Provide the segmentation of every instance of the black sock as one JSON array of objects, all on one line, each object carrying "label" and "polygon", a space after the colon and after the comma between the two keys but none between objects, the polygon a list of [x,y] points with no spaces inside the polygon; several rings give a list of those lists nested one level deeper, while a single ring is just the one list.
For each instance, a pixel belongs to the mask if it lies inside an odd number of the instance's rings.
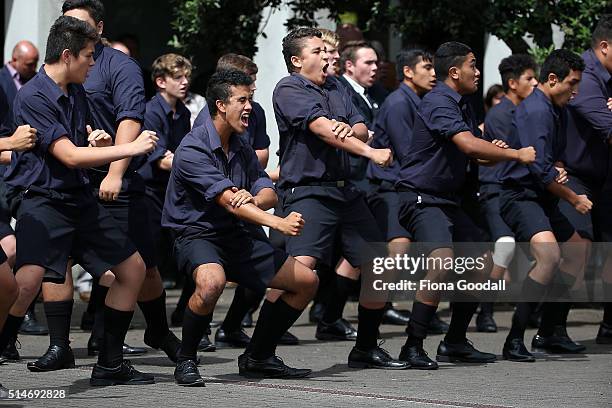
[{"label": "black sock", "polygon": [[189,360],[196,360],[197,356],[197,348],[205,332],[208,328],[213,317],[213,313],[206,315],[200,315],[195,313],[187,306],[184,313],[182,332],[182,343],[180,353],[178,358],[179,362]]},{"label": "black sock", "polygon": [[604,304],[604,309],[603,322],[608,325],[612,325],[612,283],[607,283],[603,282],[603,291],[605,303]]},{"label": "black sock", "polygon": [[522,295],[526,302],[518,303],[515,309],[512,320],[512,325],[509,333],[507,337],[508,340],[515,338],[524,339],[524,333],[528,324],[530,316],[537,307],[539,303],[539,299],[541,299],[545,296],[548,286],[540,283],[527,276],[523,282],[522,291]]},{"label": "black sock", "polygon": [[73,299],[68,301],[44,302],[43,304],[49,330],[50,342],[50,346],[55,345],[67,348],[70,343],[69,338],[71,318],[74,303]]},{"label": "black sock", "polygon": [[158,348],[169,333],[169,329],[166,312],[166,293],[164,289],[158,298],[144,302],[137,302],[144,316],[147,326],[144,335],[144,340],[146,344],[154,348]]},{"label": "black sock", "polygon": [[177,313],[183,314],[187,307],[189,300],[195,291],[195,284],[192,278],[185,279],[183,288],[175,309]]},{"label": "black sock", "polygon": [[[287,304],[281,297],[273,303],[266,300],[263,305],[250,343],[248,349],[249,354],[256,360],[261,360],[269,358],[275,354],[277,344],[282,336],[294,323],[299,317],[303,310],[296,309]],[[264,308],[269,309],[264,314]],[[265,315],[262,320],[262,313]]]},{"label": "black sock", "polygon": [[483,302],[481,303],[480,304],[480,314],[493,316],[493,302]]},{"label": "black sock", "polygon": [[542,318],[538,334],[545,337],[551,336],[554,332],[555,326],[562,324],[565,320],[569,311],[567,302],[557,302],[564,300],[569,300],[569,293],[570,289],[575,283],[575,277],[562,271],[558,270],[550,286],[549,293],[547,297],[548,302],[544,303],[542,310]]},{"label": "black sock", "polygon": [[422,347],[424,338],[426,338],[429,325],[437,310],[437,306],[429,305],[416,301],[413,304],[411,317],[406,330],[408,336],[405,343],[405,346],[417,346]]},{"label": "black sock", "polygon": [[369,309],[364,307],[360,304],[358,307],[358,330],[356,342],[356,347],[360,350],[367,351],[377,347],[378,330],[383,318],[384,308],[378,309]]},{"label": "black sock", "polygon": [[262,295],[255,292],[242,286],[238,286],[235,290],[234,296],[231,304],[227,312],[224,320],[221,326],[227,333],[239,331],[241,328],[241,324],[244,317],[251,309],[256,309],[262,297]]},{"label": "black sock", "polygon": [[327,266],[322,264],[317,266],[317,270],[316,271],[319,278],[319,284],[316,295],[313,300],[314,303],[320,303],[327,304],[329,298],[335,291],[335,282],[337,274],[331,269]]},{"label": "black sock", "polygon": [[347,301],[350,295],[354,291],[354,287],[358,284],[358,281],[340,275],[336,275],[335,288],[335,293],[329,297],[323,316],[323,321],[327,323],[332,323],[341,318]]},{"label": "black sock", "polygon": [[9,342],[16,339],[18,331],[25,317],[18,317],[8,314],[4,325],[0,333],[0,354],[4,351]]},{"label": "black sock", "polygon": [[109,368],[113,368],[119,366],[123,360],[122,350],[126,335],[130,325],[134,312],[132,311],[121,311],[114,309],[107,305],[104,305],[104,331],[102,337],[102,342],[98,359],[98,364]]},{"label": "black sock", "polygon": [[444,341],[453,344],[462,344],[466,339],[466,335],[467,329],[472,318],[478,307],[478,302],[455,302],[453,305],[452,313],[448,331],[445,337]]},{"label": "black sock", "polygon": [[91,338],[100,341],[102,338],[104,331],[105,300],[109,290],[109,288],[101,285],[94,284],[92,291],[97,291],[95,298],[94,315],[94,323],[91,334]]},{"label": "black sock", "polygon": [[95,313],[96,306],[97,304],[97,300],[96,300],[99,295],[99,289],[98,279],[94,279],[92,283],[92,289],[90,293],[90,297],[89,302],[88,302],[86,311],[89,315],[93,316]]}]

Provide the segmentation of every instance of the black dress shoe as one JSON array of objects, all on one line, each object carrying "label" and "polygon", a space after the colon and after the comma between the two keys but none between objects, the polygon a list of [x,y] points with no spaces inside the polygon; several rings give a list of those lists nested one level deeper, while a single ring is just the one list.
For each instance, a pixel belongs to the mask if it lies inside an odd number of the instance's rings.
[{"label": "black dress shoe", "polygon": [[181,346],[181,341],[177,337],[172,331],[168,331],[168,332],[161,342],[155,342],[151,337],[147,336],[147,334],[145,331],[144,340],[145,344],[157,350],[164,351],[170,360],[176,363],[178,358],[178,354]]},{"label": "black dress shoe", "polygon": [[298,345],[299,343],[299,339],[294,335],[288,331],[281,336],[281,337],[278,342],[279,345]]},{"label": "black dress shoe", "polygon": [[183,322],[183,319],[184,311],[180,311],[176,309],[171,313],[171,317],[170,319],[172,327],[181,327]]},{"label": "black dress shoe", "polygon": [[596,343],[599,344],[612,344],[612,325],[609,325],[603,322],[602,322],[599,329],[596,339]]},{"label": "black dress shoe", "polygon": [[[137,347],[131,346],[125,343],[124,342],[122,350],[123,355],[130,355],[134,356],[146,354],[147,352],[146,348],[142,347]],[[95,356],[99,354],[100,346],[97,339],[90,337],[87,347],[88,351],[88,356]]]},{"label": "black dress shoe", "polygon": [[349,322],[341,318],[331,323],[327,323],[321,319],[317,325],[316,336],[317,340],[330,341],[355,341],[357,337],[357,330],[355,330]]},{"label": "black dress shoe", "polygon": [[352,368],[374,368],[381,369],[400,370],[407,369],[410,367],[407,362],[393,359],[387,351],[377,346],[375,348],[368,350],[361,350],[354,346],[348,357],[348,366]]},{"label": "black dress shoe", "polygon": [[313,372],[309,369],[300,369],[287,366],[282,359],[276,356],[272,356],[264,360],[256,360],[247,354],[245,353],[238,357],[239,375],[249,378],[276,378],[295,379],[307,377]]},{"label": "black dress shoe", "polygon": [[552,336],[542,336],[538,334],[535,335],[532,340],[532,349],[561,354],[572,354],[581,353],[587,349],[584,345],[574,342],[568,335],[564,326],[557,326],[556,325]]},{"label": "black dress shoe", "polygon": [[0,357],[0,365],[5,363],[8,362],[8,359],[4,358],[5,357]]},{"label": "black dress shoe", "polygon": [[43,372],[74,368],[75,366],[75,361],[73,351],[69,346],[65,347],[54,345],[50,345],[44,355],[35,361],[27,364],[28,369],[33,372]]},{"label": "black dress shoe", "polygon": [[18,341],[16,338],[9,341],[5,349],[0,355],[0,357],[4,357],[6,360],[11,361],[18,361],[20,360],[20,356],[16,345]]},{"label": "black dress shoe", "polygon": [[415,345],[409,346],[404,345],[402,348],[398,359],[402,361],[406,361],[409,365],[411,369],[429,370],[433,370],[438,369],[438,364],[434,361],[429,358],[425,350],[420,346]]},{"label": "black dress shoe", "polygon": [[406,326],[410,320],[410,316],[411,316],[410,312],[396,309],[392,308],[389,308],[384,311],[382,322],[384,324],[397,325]]},{"label": "black dress shoe", "polygon": [[313,304],[309,311],[309,322],[312,323],[319,323],[323,318],[323,316],[325,311],[325,307],[323,303],[317,302],[318,303],[313,303]]},{"label": "black dress shoe", "polygon": [[129,360],[124,360],[119,367],[111,368],[103,367],[96,363],[93,368],[90,380],[90,385],[95,386],[128,385],[136,385],[151,384],[155,383],[154,377],[152,375],[140,372],[132,366]]},{"label": "black dress shoe", "polygon": [[221,327],[216,331],[215,338],[215,344],[217,348],[244,348],[250,343],[250,338],[243,329],[231,332],[227,332]]},{"label": "black dress shoe", "polygon": [[492,314],[486,313],[478,313],[476,320],[476,326],[478,332],[489,333],[493,333],[497,332],[498,328]]},{"label": "black dress shoe", "polygon": [[476,363],[488,363],[496,361],[496,355],[491,353],[479,352],[467,338],[463,343],[455,344],[447,343],[445,340],[441,341],[437,350],[436,360],[440,362],[453,362]]},{"label": "black dress shoe", "polygon": [[247,313],[244,317],[241,323],[241,326],[244,328],[249,328],[253,327],[253,317],[251,312],[247,312]]},{"label": "black dress shoe", "polygon": [[505,359],[510,361],[521,362],[535,362],[536,360],[534,356],[527,350],[522,339],[516,338],[512,338],[514,339],[506,340],[504,345],[502,354]]},{"label": "black dress shoe", "polygon": [[93,329],[94,323],[94,316],[85,310],[82,315],[80,326],[81,330],[86,331],[90,331]]},{"label": "black dress shoe", "polygon": [[49,332],[47,326],[38,322],[34,311],[30,309],[26,314],[22,323],[19,329],[19,334],[32,335],[47,335]]},{"label": "black dress shoe", "polygon": [[178,385],[184,386],[197,387],[201,387],[205,386],[204,380],[201,376],[197,367],[197,362],[193,360],[186,360],[177,364],[174,373],[175,380]]},{"label": "black dress shoe", "polygon": [[449,324],[444,321],[439,317],[438,313],[435,313],[432,319],[429,324],[428,329],[428,334],[432,334],[436,335],[443,334],[447,333],[449,328]]},{"label": "black dress shoe", "polygon": [[198,351],[205,352],[212,352],[216,351],[216,347],[211,341],[209,335],[211,334],[211,330],[207,328],[207,330],[200,341],[199,345],[198,346]]}]

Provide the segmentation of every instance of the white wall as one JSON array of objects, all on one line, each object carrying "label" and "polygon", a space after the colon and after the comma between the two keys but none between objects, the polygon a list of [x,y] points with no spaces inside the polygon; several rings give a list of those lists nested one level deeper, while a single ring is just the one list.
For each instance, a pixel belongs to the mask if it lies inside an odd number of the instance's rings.
[{"label": "white wall", "polygon": [[13,48],[16,43],[21,40],[30,40],[39,50],[40,56],[39,65],[42,64],[46,46],[46,42],[49,30],[53,22],[59,17],[61,10],[62,0],[5,0],[4,4],[6,21],[5,22],[6,31],[5,36],[5,41],[3,53],[5,62],[10,60]]}]

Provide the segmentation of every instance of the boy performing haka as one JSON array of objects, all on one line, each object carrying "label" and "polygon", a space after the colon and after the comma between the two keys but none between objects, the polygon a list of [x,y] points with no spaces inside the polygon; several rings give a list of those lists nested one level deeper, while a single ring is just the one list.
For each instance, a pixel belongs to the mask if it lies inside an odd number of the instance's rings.
[{"label": "boy performing haka", "polygon": [[[132,317],[134,308],[145,274],[142,258],[111,216],[96,200],[84,168],[102,165],[113,161],[146,153],[154,149],[157,137],[145,131],[133,142],[117,146],[110,146],[110,136],[100,129],[88,134],[86,127],[89,117],[86,95],[82,85],[93,64],[94,45],[100,39],[95,30],[80,20],[70,17],[60,17],[52,27],[49,34],[44,67],[19,93],[14,105],[16,125],[28,123],[38,129],[38,143],[32,151],[15,154],[6,176],[7,185],[12,189],[11,197],[22,196],[19,205],[15,210],[17,222],[16,235],[19,245],[17,251],[15,268],[19,293],[0,335],[0,339],[14,336],[29,305],[37,294],[43,280],[60,283],[65,280],[68,258],[71,257],[97,277],[110,269],[117,276],[106,297],[104,309],[105,329],[101,351],[90,380],[92,385],[135,384],[154,383],[153,377],[136,371],[122,356],[122,345]],[[58,339],[51,348],[69,348],[66,336]],[[64,367],[75,366],[71,351],[68,359],[62,362]]]},{"label": "boy performing haka", "polygon": [[[483,242],[480,231],[462,209],[460,192],[465,183],[468,161],[472,158],[494,162],[513,160],[525,164],[533,162],[536,152],[530,147],[518,150],[501,148],[495,144],[480,139],[476,119],[465,97],[476,92],[480,75],[473,52],[467,45],[456,42],[449,42],[441,45],[433,56],[438,84],[421,101],[416,118],[410,143],[404,144],[397,153],[401,161],[401,170],[396,186],[400,192],[402,224],[411,232],[415,240],[428,246],[425,254],[434,259],[454,257],[453,242]],[[437,361],[483,363],[494,361],[496,355],[477,351],[466,338],[466,332],[470,321],[477,307],[478,302],[458,302],[453,305],[452,317],[448,332],[437,349]],[[439,366],[428,357],[423,348],[423,340],[426,336],[428,325],[435,313],[440,299],[440,293],[418,290],[413,306],[412,315],[407,331],[408,337],[400,355],[400,360],[408,361],[414,369],[435,369]],[[427,280],[443,280],[449,271],[433,268],[427,272]],[[487,252],[475,245],[469,256],[482,256]]]},{"label": "boy performing haka", "polygon": [[[503,219],[512,229],[520,242],[529,242],[531,253],[537,262],[523,282],[522,290],[525,301],[517,305],[510,330],[503,348],[503,357],[509,360],[531,362],[536,360],[525,348],[523,338],[530,314],[539,301],[543,300],[546,294],[553,299],[565,298],[581,272],[586,259],[586,247],[570,222],[559,210],[558,201],[562,199],[570,203],[576,211],[584,215],[590,211],[593,203],[584,195],[578,195],[570,188],[564,185],[567,181],[567,175],[560,160],[566,145],[567,111],[565,107],[577,91],[584,65],[580,56],[565,50],[554,50],[542,65],[538,87],[517,107],[513,120],[513,131],[507,143],[512,147],[534,145],[539,153],[536,161],[527,167],[511,163],[504,165],[499,175],[502,186],[500,194],[500,208]],[[541,328],[551,323],[544,313]],[[552,309],[559,309],[563,305],[557,303],[547,306]]]},{"label": "boy performing haka", "polygon": [[274,355],[278,340],[300,315],[316,292],[318,280],[314,272],[281,251],[273,248],[265,236],[252,233],[244,222],[267,226],[288,235],[299,235],[305,223],[299,213],[291,213],[284,219],[264,212],[275,205],[277,198],[271,181],[262,169],[253,150],[240,136],[246,129],[251,111],[250,98],[251,78],[241,71],[222,71],[214,74],[208,83],[207,102],[212,120],[196,128],[184,138],[175,154],[163,212],[163,225],[173,229],[177,236],[175,247],[179,269],[186,272],[195,281],[196,289],[190,299],[183,318],[182,346],[174,376],[178,384],[186,386],[200,386],[204,384],[197,367],[196,355],[199,342],[210,323],[215,305],[228,279],[262,294],[268,286],[286,291],[275,303],[266,301],[262,307],[252,339],[246,351],[238,360],[240,374],[247,377],[300,378],[310,374],[311,370],[291,368]]},{"label": "boy performing haka", "polygon": [[[341,240],[342,253],[354,268],[369,260],[362,255],[369,242],[382,242],[382,237],[360,191],[346,181],[349,174],[348,152],[366,157],[381,166],[388,166],[393,158],[389,149],[373,149],[365,143],[369,135],[361,116],[357,113],[338,80],[330,81],[327,76],[328,61],[320,31],[310,28],[299,28],[290,32],[283,40],[283,53],[290,76],[281,79],[274,90],[273,101],[283,153],[281,157],[279,187],[283,192],[285,212],[298,211],[308,220],[302,235],[289,238],[286,244],[287,252],[309,267],[314,268],[318,262],[330,265],[333,257],[334,242],[337,238]],[[400,369],[407,368],[407,364],[394,359],[377,345],[377,334],[384,310],[384,303],[367,303],[362,301],[359,307],[359,327],[356,344],[348,358],[349,366]]]}]

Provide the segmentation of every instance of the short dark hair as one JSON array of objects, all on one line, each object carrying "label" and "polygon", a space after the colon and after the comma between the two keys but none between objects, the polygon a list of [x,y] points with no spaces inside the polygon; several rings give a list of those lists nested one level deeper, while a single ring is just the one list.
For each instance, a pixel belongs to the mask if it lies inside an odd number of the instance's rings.
[{"label": "short dark hair", "polygon": [[246,56],[233,53],[228,53],[221,56],[217,62],[216,71],[225,70],[239,70],[244,72],[248,75],[254,75],[258,73],[258,68],[251,58],[249,58]]},{"label": "short dark hair", "polygon": [[600,17],[596,27],[592,34],[592,47],[596,47],[600,41],[612,41],[612,14],[604,14],[600,16]]},{"label": "short dark hair", "polygon": [[406,66],[414,70],[416,66],[420,61],[419,60],[432,62],[433,60],[432,54],[428,52],[421,49],[403,49],[397,54],[396,59],[396,63],[397,77],[400,81],[405,79],[404,76],[403,70]]},{"label": "short dark hair", "polygon": [[301,52],[304,47],[305,40],[315,37],[322,38],[322,34],[318,29],[307,27],[300,27],[290,31],[282,40],[282,50],[285,62],[289,73],[294,72],[294,68],[291,62],[291,56],[300,56]]},{"label": "short dark hair", "polygon": [[504,92],[503,88],[501,85],[497,84],[493,84],[493,85],[489,87],[486,93],[484,100],[484,102],[486,109],[490,109],[493,105],[493,99],[499,94]]},{"label": "short dark hair", "polygon": [[468,54],[473,52],[471,48],[467,45],[459,42],[452,41],[450,42],[446,42],[439,46],[434,55],[434,65],[437,78],[442,81],[446,80],[448,76],[448,72],[451,67],[459,67],[465,60]]},{"label": "short dark hair", "polygon": [[85,48],[88,42],[98,42],[99,36],[95,29],[85,22],[76,18],[67,16],[60,16],[51,27],[47,41],[47,45],[45,57],[45,63],[50,64],[58,62],[60,60],[62,52],[67,48],[73,56],[78,56],[81,50]]},{"label": "short dark hair", "polygon": [[503,59],[499,64],[498,69],[501,76],[503,91],[508,93],[509,87],[509,80],[511,79],[518,80],[520,77],[526,70],[531,69],[535,72],[537,71],[537,65],[531,56],[524,54],[515,54]]},{"label": "short dark hair", "polygon": [[253,82],[250,76],[244,72],[239,70],[221,70],[213,74],[209,80],[206,92],[206,99],[210,115],[213,117],[217,114],[216,100],[220,100],[226,103],[228,102],[231,95],[231,86],[250,86]]},{"label": "short dark hair", "polygon": [[87,11],[90,15],[96,24],[104,19],[105,10],[102,1],[98,0],[67,0],[63,3],[62,10],[63,14],[70,10],[79,9],[83,9]]},{"label": "short dark hair", "polygon": [[372,49],[378,55],[378,54],[374,48],[371,44],[365,41],[348,41],[342,48],[340,56],[340,69],[341,73],[345,73],[345,65],[347,61],[356,62],[357,53],[360,49],[367,48]]},{"label": "short dark hair", "polygon": [[557,76],[560,81],[563,81],[570,73],[573,70],[583,71],[585,68],[585,64],[582,58],[577,54],[568,50],[563,49],[559,49],[551,52],[551,53],[545,60],[541,68],[539,83],[546,83],[550,74],[553,73]]}]

